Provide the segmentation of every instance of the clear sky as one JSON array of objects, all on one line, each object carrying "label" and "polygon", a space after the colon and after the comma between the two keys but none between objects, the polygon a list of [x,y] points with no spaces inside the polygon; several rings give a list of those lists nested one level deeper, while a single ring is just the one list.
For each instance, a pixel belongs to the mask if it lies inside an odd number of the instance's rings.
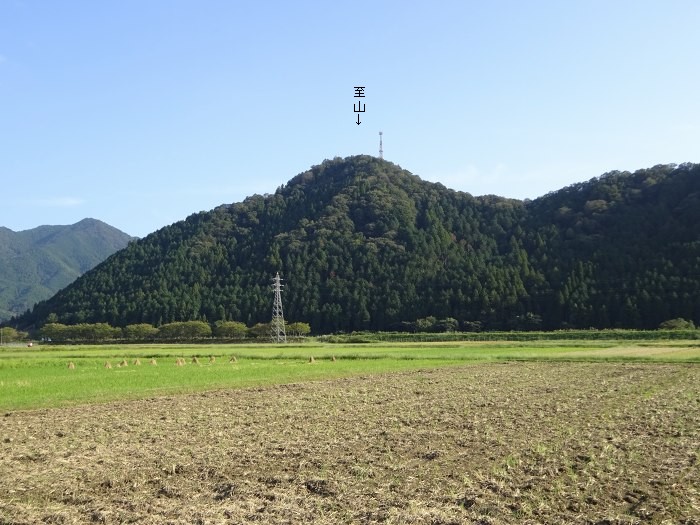
[{"label": "clear sky", "polygon": [[[612,170],[634,170],[667,163],[700,162],[700,2],[696,0],[556,0],[354,1],[114,0],[0,0],[0,225],[17,231],[45,224],[71,224],[85,217],[98,218],[132,235],[142,236],[199,211],[242,200],[253,193],[271,193],[297,174],[329,157],[378,153],[378,131],[384,131],[384,157],[425,179],[477,195],[490,194],[529,199]],[[356,125],[354,86],[365,86],[365,111]]]}]

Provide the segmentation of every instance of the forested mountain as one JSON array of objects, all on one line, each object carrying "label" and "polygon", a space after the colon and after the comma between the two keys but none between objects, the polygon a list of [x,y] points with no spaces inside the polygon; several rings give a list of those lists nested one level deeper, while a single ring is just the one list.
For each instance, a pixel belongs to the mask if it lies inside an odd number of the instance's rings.
[{"label": "forested mountain", "polygon": [[632,173],[613,172],[527,202],[492,196],[475,197],[424,181],[393,164],[367,155],[326,161],[297,176],[271,195],[249,197],[245,201],[194,215],[131,244],[15,322],[22,327],[40,326],[49,318],[63,323],[106,322],[116,326],[138,323],[160,324],[188,320],[234,320],[252,324],[270,320],[272,303],[271,278],[279,271],[286,283],[283,296],[286,319],[310,323],[316,334],[340,331],[402,329],[422,318],[456,319],[464,329],[542,329],[605,327],[655,328],[666,319],[681,317],[700,323],[700,165],[660,166]]},{"label": "forested mountain", "polygon": [[0,320],[6,319],[24,312],[38,301],[47,299],[115,252],[125,247],[132,238],[119,230],[95,219],[85,219],[75,224],[66,226],[42,226],[24,231],[16,232],[0,226]]}]

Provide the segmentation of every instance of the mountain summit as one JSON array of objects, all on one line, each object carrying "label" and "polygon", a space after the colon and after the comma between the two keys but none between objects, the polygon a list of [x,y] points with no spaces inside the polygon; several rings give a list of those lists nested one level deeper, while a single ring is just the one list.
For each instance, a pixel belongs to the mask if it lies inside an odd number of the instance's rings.
[{"label": "mountain summit", "polygon": [[41,226],[32,229],[16,232],[0,226],[0,320],[8,319],[13,315],[17,315],[32,307],[37,301],[47,299],[115,252],[125,247],[133,238],[115,228],[96,219],[86,218],[72,225],[64,226]]},{"label": "mountain summit", "polygon": [[315,332],[400,329],[419,319],[434,317],[469,328],[510,329],[582,327],[621,327],[654,328],[665,319],[680,317],[700,321],[700,165],[660,166],[632,173],[613,172],[527,202],[491,196],[476,197],[425,181],[390,162],[366,155],[326,161],[295,177],[271,195],[250,197],[241,202],[198,213],[135,242],[17,320],[21,326],[40,325],[53,313],[61,323],[108,322],[116,326],[143,322],[157,325],[178,320],[237,320],[250,324],[269,321],[272,303],[270,280],[278,271],[285,280],[283,299],[287,320],[309,322]]}]

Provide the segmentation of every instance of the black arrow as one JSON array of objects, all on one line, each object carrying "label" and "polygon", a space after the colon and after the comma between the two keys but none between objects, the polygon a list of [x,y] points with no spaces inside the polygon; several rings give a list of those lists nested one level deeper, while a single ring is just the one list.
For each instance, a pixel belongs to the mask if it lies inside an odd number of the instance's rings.
[{"label": "black arrow", "polygon": [[360,125],[361,123],[360,118],[358,113],[357,118],[357,125]]}]

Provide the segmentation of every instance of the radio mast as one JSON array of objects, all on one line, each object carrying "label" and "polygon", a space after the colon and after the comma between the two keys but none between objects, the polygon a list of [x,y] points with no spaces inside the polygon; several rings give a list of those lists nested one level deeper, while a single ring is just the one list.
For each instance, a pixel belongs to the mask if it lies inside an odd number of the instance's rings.
[{"label": "radio mast", "polygon": [[273,279],[273,284],[274,300],[271,327],[271,331],[272,341],[278,343],[286,343],[286,335],[281,296],[282,287],[281,280],[278,271]]},{"label": "radio mast", "polygon": [[382,159],[383,159],[383,151],[382,138],[383,132],[381,131],[379,131],[379,158]]}]

